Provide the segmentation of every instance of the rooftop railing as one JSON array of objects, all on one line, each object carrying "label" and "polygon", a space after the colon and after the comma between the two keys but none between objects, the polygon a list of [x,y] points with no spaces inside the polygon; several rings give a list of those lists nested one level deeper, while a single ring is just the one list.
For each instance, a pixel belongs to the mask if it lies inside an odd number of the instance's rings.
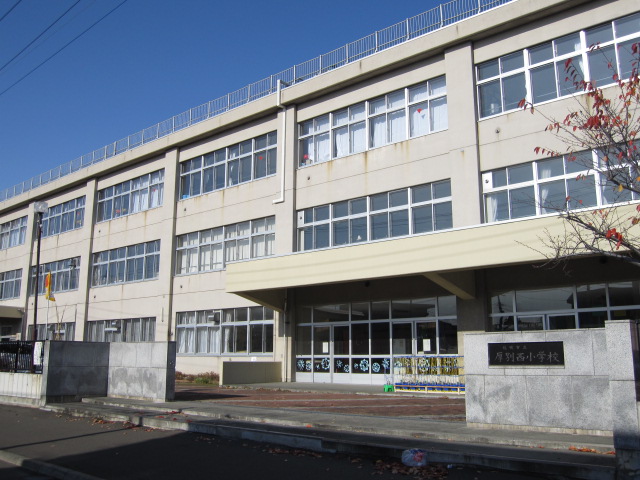
[{"label": "rooftop railing", "polygon": [[429,33],[514,0],[453,0],[367,36],[327,53],[256,82],[216,99],[195,107],[96,150],[16,185],[0,191],[0,203],[28,191],[132,149],[139,147],[275,92],[277,88],[278,80],[289,86],[299,83],[412,39]]}]

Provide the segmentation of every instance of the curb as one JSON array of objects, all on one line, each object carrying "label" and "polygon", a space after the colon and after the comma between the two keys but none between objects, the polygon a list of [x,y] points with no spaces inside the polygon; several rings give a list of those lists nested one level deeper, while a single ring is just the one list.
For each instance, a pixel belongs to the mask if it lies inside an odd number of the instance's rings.
[{"label": "curb", "polygon": [[0,450],[0,460],[39,474],[45,475],[60,480],[103,480],[101,478],[75,471],[68,468],[38,460],[33,459],[14,453],[4,450]]}]

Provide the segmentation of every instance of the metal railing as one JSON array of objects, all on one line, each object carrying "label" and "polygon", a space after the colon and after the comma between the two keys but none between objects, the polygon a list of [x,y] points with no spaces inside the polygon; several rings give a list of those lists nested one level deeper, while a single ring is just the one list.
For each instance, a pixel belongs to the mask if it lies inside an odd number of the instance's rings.
[{"label": "metal railing", "polygon": [[42,373],[42,369],[44,353],[44,342],[40,341],[11,341],[7,342],[0,342],[0,372],[25,373]]},{"label": "metal railing", "polygon": [[450,392],[461,393],[465,391],[464,357],[459,355],[443,355],[431,356],[420,355],[416,356],[393,356],[393,383],[396,391]]},{"label": "metal railing", "polygon": [[188,110],[80,157],[16,185],[0,191],[1,202],[119,154],[146,144],[275,92],[279,79],[287,86],[299,83],[412,39],[429,33],[486,11],[515,0],[453,0],[432,9],[350,43],[337,49],[273,75],[216,99]]}]

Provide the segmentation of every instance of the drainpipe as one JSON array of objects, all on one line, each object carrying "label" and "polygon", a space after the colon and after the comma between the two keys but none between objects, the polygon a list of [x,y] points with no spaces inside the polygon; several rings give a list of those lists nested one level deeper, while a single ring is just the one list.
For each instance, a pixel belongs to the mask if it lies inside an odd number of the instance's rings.
[{"label": "drainpipe", "polygon": [[273,199],[273,204],[284,203],[285,179],[286,155],[285,156],[286,134],[286,107],[281,102],[281,91],[283,85],[287,86],[289,85],[279,79],[277,81],[276,102],[276,106],[281,109],[283,113],[282,126],[282,132],[281,165],[280,170],[281,174],[280,197],[274,200]]}]

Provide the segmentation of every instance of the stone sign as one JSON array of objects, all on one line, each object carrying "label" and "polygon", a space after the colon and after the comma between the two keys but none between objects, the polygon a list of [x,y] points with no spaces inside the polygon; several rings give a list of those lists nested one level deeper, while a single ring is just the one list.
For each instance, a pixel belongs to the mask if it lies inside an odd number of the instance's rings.
[{"label": "stone sign", "polygon": [[488,343],[488,354],[489,366],[564,366],[564,350],[562,341],[553,341],[551,342],[528,342],[506,343]]}]

